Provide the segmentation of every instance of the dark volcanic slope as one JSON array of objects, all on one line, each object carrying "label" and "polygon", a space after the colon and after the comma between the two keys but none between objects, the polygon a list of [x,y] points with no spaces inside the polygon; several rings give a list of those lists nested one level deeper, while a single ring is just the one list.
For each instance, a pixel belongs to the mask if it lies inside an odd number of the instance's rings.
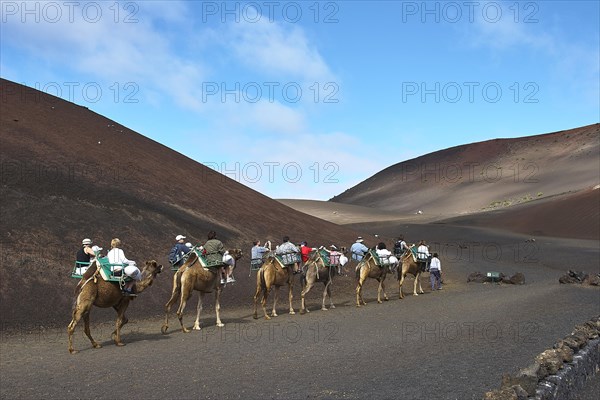
[{"label": "dark volcanic slope", "polygon": [[420,209],[427,215],[446,217],[507,207],[529,201],[590,188],[600,183],[600,123],[570,130],[541,135],[512,139],[499,139],[459,146],[432,153],[391,166],[332,199],[335,202],[372,207],[384,210],[413,214]]},{"label": "dark volcanic slope", "polygon": [[[204,241],[207,231],[215,229],[226,246],[242,247],[247,253],[254,238],[279,240],[287,233],[295,242],[306,238],[315,243],[351,243],[357,232],[295,211],[220,174],[162,145],[87,109],[6,80],[1,80],[1,145],[0,154],[1,174],[2,264],[0,270],[0,313],[3,325],[19,322],[35,323],[55,319],[62,323],[68,321],[74,281],[68,277],[74,256],[82,238],[89,237],[106,249],[114,236],[122,239],[127,257],[139,261],[155,259],[166,264],[166,255],[177,233],[186,233],[192,242]],[[167,272],[152,289],[153,295],[140,296],[135,308],[149,307],[151,313],[159,312],[168,298],[171,272]],[[247,278],[236,285],[241,301],[247,302],[253,283]],[[247,255],[243,260],[244,272],[250,259]]]}]

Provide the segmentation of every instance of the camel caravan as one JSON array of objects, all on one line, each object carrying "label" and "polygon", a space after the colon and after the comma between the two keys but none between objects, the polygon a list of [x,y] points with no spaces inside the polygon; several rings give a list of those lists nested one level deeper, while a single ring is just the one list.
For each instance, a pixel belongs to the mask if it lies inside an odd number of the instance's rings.
[{"label": "camel caravan", "polygon": [[[286,235],[281,244],[273,250],[268,240],[263,247],[260,241],[255,241],[251,251],[250,274],[256,271],[253,318],[258,319],[258,303],[260,302],[265,320],[276,316],[279,287],[287,286],[289,314],[295,314],[293,303],[293,286],[298,274],[301,285],[301,315],[309,312],[305,300],[306,296],[317,283],[323,283],[323,290],[321,310],[335,309],[331,291],[336,276],[347,276],[343,269],[351,260],[356,263],[354,270],[356,281],[356,307],[367,305],[362,296],[363,286],[369,277],[378,281],[377,302],[388,301],[384,283],[387,274],[397,274],[399,299],[405,298],[401,288],[407,274],[415,276],[413,294],[424,293],[420,281],[420,275],[427,269],[430,259],[433,275],[437,253],[431,258],[423,240],[418,246],[408,246],[401,236],[395,244],[393,253],[387,249],[383,242],[370,249],[363,244],[363,238],[359,237],[350,248],[332,246],[311,247],[304,241],[298,246],[291,243]],[[102,347],[91,336],[89,323],[92,306],[104,308],[113,307],[118,314],[112,338],[117,346],[123,346],[120,333],[122,328],[128,321],[125,314],[130,302],[152,285],[154,280],[164,267],[154,260],[146,261],[141,272],[135,262],[127,259],[120,247],[120,239],[111,240],[111,249],[105,257],[101,255],[102,248],[93,245],[91,239],[83,239],[71,276],[79,280],[76,289],[71,322],[68,326],[68,348],[70,353],[78,352],[73,348],[73,335],[77,324],[83,317],[85,333],[94,348]],[[167,257],[173,273],[171,296],[165,305],[165,319],[160,331],[165,335],[169,328],[169,316],[172,306],[179,301],[176,313],[183,333],[201,329],[200,318],[205,293],[215,293],[216,326],[223,327],[220,315],[220,298],[223,288],[229,283],[236,282],[233,273],[237,263],[244,255],[241,249],[225,249],[222,242],[216,238],[216,232],[210,231],[204,245],[192,246],[183,235],[177,235],[175,244]],[[185,327],[182,319],[187,302],[195,291],[199,292],[196,317],[192,330]],[[271,311],[266,310],[271,289],[275,289]],[[440,270],[439,259],[436,266]],[[432,276],[432,289],[435,284]]]}]

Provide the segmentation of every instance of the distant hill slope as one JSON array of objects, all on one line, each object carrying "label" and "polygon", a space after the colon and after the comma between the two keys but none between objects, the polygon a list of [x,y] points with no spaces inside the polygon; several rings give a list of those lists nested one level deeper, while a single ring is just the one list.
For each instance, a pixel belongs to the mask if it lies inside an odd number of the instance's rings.
[{"label": "distant hill slope", "polygon": [[407,214],[413,214],[420,210],[427,216],[435,215],[441,218],[497,209],[551,196],[588,189],[600,183],[600,123],[570,130],[514,139],[497,139],[449,148],[396,164],[378,173],[330,200],[334,202],[364,206]]},{"label": "distant hill slope", "polygon": [[[297,212],[166,147],[88,109],[7,80],[1,80],[0,146],[1,184],[0,216],[2,223],[0,238],[2,262],[0,268],[0,316],[2,324],[49,322],[68,323],[75,280],[68,278],[75,253],[84,237],[90,237],[107,250],[112,237],[122,239],[126,255],[142,264],[144,260],[155,259],[166,264],[166,255],[177,234],[184,233],[192,243],[204,242],[208,231],[214,229],[226,246],[242,248],[246,252],[237,275],[239,282],[227,293],[231,302],[249,303],[255,282],[248,275],[251,241],[270,239],[279,244],[285,234],[297,242],[306,238],[314,243],[352,243],[357,233],[349,229]],[[162,275],[154,288],[136,301],[137,312],[160,313],[170,291],[171,275],[169,270]]]}]

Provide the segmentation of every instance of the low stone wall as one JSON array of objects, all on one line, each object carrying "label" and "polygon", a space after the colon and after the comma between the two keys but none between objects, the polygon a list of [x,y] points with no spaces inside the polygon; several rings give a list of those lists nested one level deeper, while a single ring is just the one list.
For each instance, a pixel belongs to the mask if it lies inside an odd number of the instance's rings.
[{"label": "low stone wall", "polygon": [[577,325],[571,334],[556,342],[553,347],[539,354],[531,365],[520,370],[515,375],[503,374],[501,389],[485,393],[483,400],[523,400],[527,399],[546,400],[567,400],[573,398],[577,391],[582,388],[589,379],[600,370],[600,315],[583,324]]}]

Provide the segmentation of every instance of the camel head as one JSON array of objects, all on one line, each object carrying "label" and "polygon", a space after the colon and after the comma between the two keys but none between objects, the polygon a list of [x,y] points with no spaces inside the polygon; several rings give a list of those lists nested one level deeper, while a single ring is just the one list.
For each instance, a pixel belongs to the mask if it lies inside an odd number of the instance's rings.
[{"label": "camel head", "polygon": [[154,260],[146,261],[144,269],[142,271],[143,278],[136,286],[138,292],[140,292],[152,285],[154,279],[158,274],[162,272],[163,266],[159,264]]},{"label": "camel head", "polygon": [[235,261],[236,261],[242,258],[243,256],[243,251],[240,249],[228,249],[229,254],[233,257]]}]

